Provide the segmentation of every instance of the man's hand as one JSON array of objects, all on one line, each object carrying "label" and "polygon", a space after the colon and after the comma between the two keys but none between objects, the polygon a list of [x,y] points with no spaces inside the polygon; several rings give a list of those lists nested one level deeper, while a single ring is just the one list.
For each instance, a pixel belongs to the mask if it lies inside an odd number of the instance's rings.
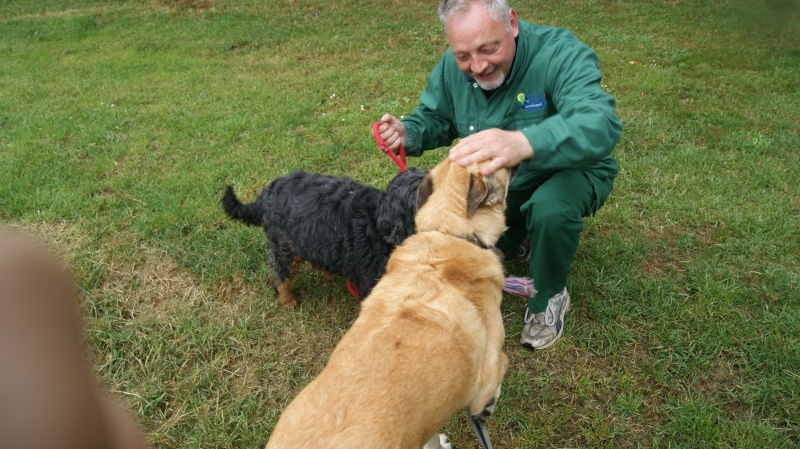
[{"label": "man's hand", "polygon": [[396,153],[401,145],[404,145],[404,135],[405,131],[404,126],[400,120],[389,114],[384,114],[380,120],[381,124],[378,128],[378,134],[384,141],[389,149]]},{"label": "man's hand", "polygon": [[509,131],[493,128],[476,133],[460,140],[458,144],[452,147],[449,153],[449,160],[465,167],[473,163],[478,163],[488,160],[492,162],[481,169],[481,174],[487,176],[493,173],[498,169],[504,167],[512,167],[518,165],[521,161],[531,159],[534,151],[530,143],[521,131]]}]

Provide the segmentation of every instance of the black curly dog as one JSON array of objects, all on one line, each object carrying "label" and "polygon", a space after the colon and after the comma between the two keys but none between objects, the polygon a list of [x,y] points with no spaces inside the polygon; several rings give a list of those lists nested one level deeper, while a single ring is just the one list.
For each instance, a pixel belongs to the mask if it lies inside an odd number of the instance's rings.
[{"label": "black curly dog", "polygon": [[417,188],[426,174],[422,169],[412,167],[395,176],[384,191],[360,184],[346,177],[334,177],[300,171],[295,171],[270,183],[260,194],[254,203],[244,204],[237,199],[231,186],[227,186],[221,201],[224,209],[230,217],[251,225],[263,227],[268,240],[268,258],[270,279],[282,306],[296,307],[299,301],[292,291],[292,283],[302,261],[307,261],[326,272],[342,276],[349,280],[361,298],[365,298],[383,274],[390,254],[395,247],[414,232]]}]

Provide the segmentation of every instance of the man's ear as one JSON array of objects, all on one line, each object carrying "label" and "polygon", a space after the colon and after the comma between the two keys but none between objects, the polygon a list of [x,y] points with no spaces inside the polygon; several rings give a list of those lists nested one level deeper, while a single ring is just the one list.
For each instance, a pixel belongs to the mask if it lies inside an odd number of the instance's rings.
[{"label": "man's ear", "polygon": [[509,12],[510,24],[514,38],[517,38],[519,35],[519,28],[518,19],[516,11],[512,8],[510,8]]}]

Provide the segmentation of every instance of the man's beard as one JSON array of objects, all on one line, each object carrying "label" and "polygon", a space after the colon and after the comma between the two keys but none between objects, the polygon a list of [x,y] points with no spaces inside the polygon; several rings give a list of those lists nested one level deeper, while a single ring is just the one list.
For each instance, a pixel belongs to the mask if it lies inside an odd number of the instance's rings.
[{"label": "man's beard", "polygon": [[494,90],[501,86],[505,80],[505,74],[499,68],[495,70],[496,74],[496,78],[485,81],[478,79],[473,72],[473,78],[480,88],[486,91]]}]

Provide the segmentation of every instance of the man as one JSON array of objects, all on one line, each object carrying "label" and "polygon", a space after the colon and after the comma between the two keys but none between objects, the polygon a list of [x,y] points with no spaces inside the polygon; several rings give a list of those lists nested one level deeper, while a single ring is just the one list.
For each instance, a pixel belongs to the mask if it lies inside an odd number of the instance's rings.
[{"label": "man", "polygon": [[530,349],[544,349],[553,345],[562,335],[564,317],[571,304],[566,282],[583,227],[582,218],[594,214],[606,201],[617,173],[617,164],[611,153],[621,134],[621,123],[615,112],[615,99],[602,91],[597,54],[566,29],[534,25],[519,19],[506,0],[442,0],[439,13],[450,47],[431,72],[417,108],[412,114],[400,120],[388,114],[383,116],[378,131],[391,150],[396,150],[402,144],[409,155],[418,156],[424,151],[451,144],[458,137],[460,141],[450,149],[449,158],[464,166],[477,161],[492,160],[482,174],[488,175],[498,168],[519,165],[518,175],[510,186],[506,213],[508,229],[498,245],[507,260],[528,260],[529,274],[536,284],[537,294],[528,298],[521,344]]}]

